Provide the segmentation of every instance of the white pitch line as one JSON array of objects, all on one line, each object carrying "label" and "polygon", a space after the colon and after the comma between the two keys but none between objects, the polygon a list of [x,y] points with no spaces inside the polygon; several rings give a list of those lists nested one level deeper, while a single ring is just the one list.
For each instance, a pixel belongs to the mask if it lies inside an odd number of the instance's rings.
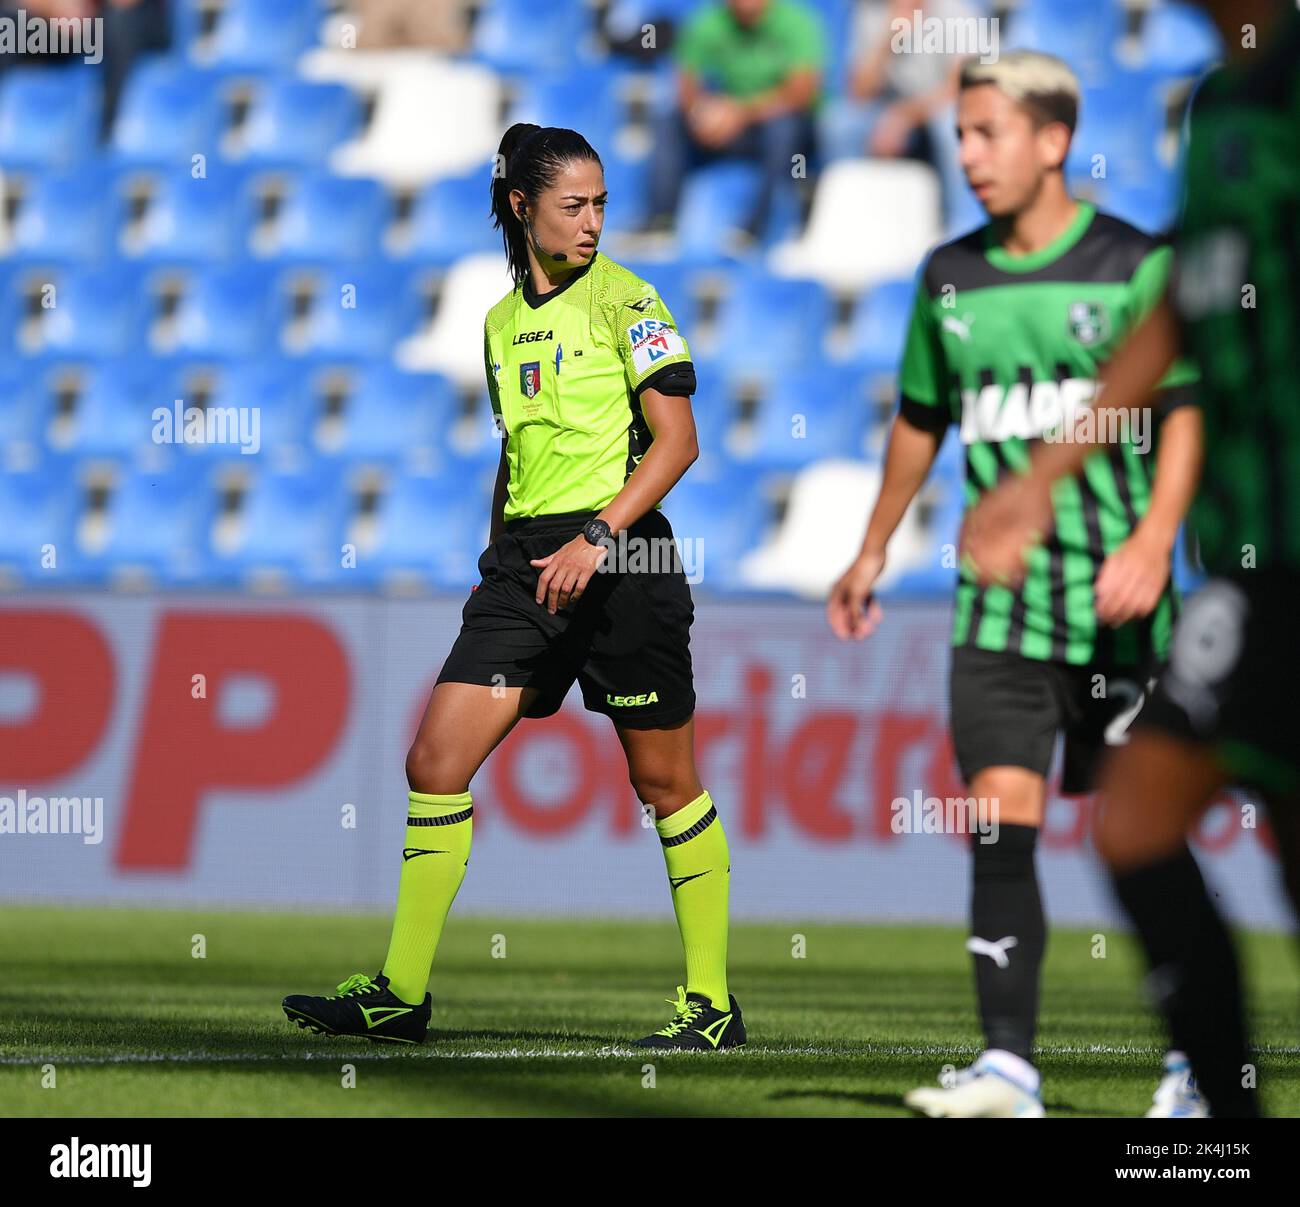
[{"label": "white pitch line", "polygon": [[[346,1048],[333,1051],[273,1054],[261,1053],[222,1053],[195,1051],[174,1054],[134,1052],[97,1056],[0,1057],[0,1066],[31,1067],[47,1064],[72,1065],[227,1063],[269,1062],[286,1063],[315,1061],[470,1060],[515,1060],[632,1059],[644,1061],[653,1059],[708,1056],[716,1054],[610,1047],[594,1049],[562,1049],[548,1048],[457,1051],[441,1051],[436,1046],[407,1050],[349,1052]],[[814,1056],[839,1058],[910,1057],[959,1058],[977,1053],[975,1046],[959,1047],[886,1045],[854,1051],[841,1048],[812,1047],[763,1047],[749,1044],[742,1053],[722,1053],[735,1056],[749,1053],[758,1056]],[[1088,1055],[1128,1056],[1154,1062],[1163,1050],[1154,1046],[1096,1045],[1053,1047],[1042,1054],[1049,1060],[1055,1056]],[[1256,1050],[1262,1056],[1300,1056],[1300,1047],[1271,1047]]]}]

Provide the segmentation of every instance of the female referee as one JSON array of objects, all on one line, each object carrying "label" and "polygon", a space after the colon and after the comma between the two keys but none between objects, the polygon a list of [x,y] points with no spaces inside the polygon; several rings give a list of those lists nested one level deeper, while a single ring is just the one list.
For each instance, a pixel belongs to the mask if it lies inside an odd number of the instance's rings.
[{"label": "female referee", "polygon": [[[464,607],[462,628],[440,673],[407,761],[409,808],[397,908],[387,957],[378,976],[353,975],[330,997],[290,996],[282,1004],[288,1018],[321,1033],[417,1043],[425,1039],[432,1008],[426,986],[443,923],[464,876],[473,831],[470,780],[521,718],[553,715],[577,678],[587,710],[609,715],[626,755],[631,783],[656,820],[687,965],[670,1023],[637,1042],[640,1046],[713,1050],[745,1044],[744,1021],[726,980],[729,855],[722,823],[697,774],[693,746],[694,694],[689,639],[694,603],[659,502],[699,455],[690,399],[696,383],[689,350],[654,288],[597,252],[607,198],[601,161],[593,148],[573,130],[520,123],[505,132],[490,194],[515,286],[486,316],[485,358],[489,395],[503,444],[492,508],[490,545],[478,561],[481,580]],[[627,542],[625,565],[608,564]]]}]

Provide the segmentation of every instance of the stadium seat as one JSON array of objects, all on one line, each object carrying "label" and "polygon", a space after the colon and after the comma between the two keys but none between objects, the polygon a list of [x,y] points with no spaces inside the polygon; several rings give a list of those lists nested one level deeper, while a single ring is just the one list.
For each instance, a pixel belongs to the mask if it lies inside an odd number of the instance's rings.
[{"label": "stadium seat", "polygon": [[486,165],[470,174],[435,180],[423,188],[415,199],[405,240],[398,250],[403,257],[429,264],[448,265],[465,254],[477,252],[490,252],[502,246],[500,233],[493,228],[489,216],[489,189],[492,169]]},{"label": "stadium seat", "polygon": [[1125,29],[1124,5],[1118,0],[1023,0],[1008,19],[1001,43],[1001,50],[1032,49],[1055,55],[1068,62],[1085,88],[1104,87],[1117,61],[1117,55]]},{"label": "stadium seat", "polygon": [[344,175],[372,177],[398,187],[420,187],[436,177],[469,173],[496,153],[502,132],[500,121],[502,82],[494,71],[480,64],[449,59],[423,51],[393,51],[378,53],[372,58],[359,51],[320,51],[309,55],[303,69],[309,79],[337,79],[375,93],[373,117],[363,133],[331,154],[331,167]]},{"label": "stadium seat", "polygon": [[819,459],[862,456],[869,415],[863,377],[850,368],[812,363],[769,375],[752,421],[736,431],[727,448],[734,462],[763,469],[798,469]]},{"label": "stadium seat", "polygon": [[343,479],[317,459],[299,471],[278,471],[265,466],[254,476],[234,515],[224,515],[216,522],[208,573],[218,580],[247,587],[270,585],[279,587],[308,586],[335,581],[342,558],[345,528],[354,501]]},{"label": "stadium seat", "polygon": [[433,374],[408,374],[381,362],[363,366],[354,376],[349,393],[336,420],[318,422],[313,433],[313,446],[318,454],[351,460],[378,461],[428,473],[443,469],[444,437],[456,414],[456,400],[449,381]]},{"label": "stadium seat", "polygon": [[965,504],[964,446],[954,431],[946,436],[933,466],[909,511],[908,520],[891,543],[889,572],[882,576],[880,591],[884,597],[950,598],[958,577],[956,551]]},{"label": "stadium seat", "polygon": [[480,60],[499,72],[525,74],[571,66],[576,58],[581,58],[591,38],[591,11],[582,0],[496,0],[481,11],[473,30],[473,52]]},{"label": "stadium seat", "polygon": [[364,260],[379,253],[384,232],[391,218],[392,206],[386,189],[378,181],[340,178],[328,175],[309,175],[294,179],[264,245],[255,248],[260,256],[286,262],[328,263],[346,260]]},{"label": "stadium seat", "polygon": [[[155,421],[148,400],[141,397],[138,369],[129,361],[113,361],[100,364],[55,364],[40,375],[38,389],[45,425],[47,445],[54,452],[85,457],[160,460],[159,447],[152,438]],[[70,392],[75,398],[70,413],[61,413],[60,397]]]},{"label": "stadium seat", "polygon": [[[738,568],[739,583],[754,590],[786,590],[808,598],[823,598],[833,583],[855,558],[880,484],[880,471],[863,461],[838,458],[822,461],[800,471],[792,483],[787,510],[780,526],[768,541],[745,557]],[[835,515],[835,524],[826,524],[826,516]]]},{"label": "stadium seat", "polygon": [[292,355],[385,359],[399,333],[411,325],[414,318],[401,271],[381,261],[334,266],[328,269],[285,274],[285,289],[305,288],[308,301],[306,314],[284,331],[284,351]]},{"label": "stadium seat", "polygon": [[758,545],[770,523],[770,510],[761,485],[747,469],[721,461],[711,474],[699,464],[679,480],[663,501],[662,509],[671,526],[686,567],[701,573],[700,586],[707,590],[728,590],[743,585],[738,573],[742,558]]},{"label": "stadium seat", "polygon": [[155,176],[142,221],[129,242],[123,240],[123,251],[134,257],[152,262],[173,263],[232,261],[245,255],[254,215],[242,173],[221,167],[211,176],[195,178],[188,169]]},{"label": "stadium seat", "polygon": [[755,163],[737,160],[723,160],[700,167],[690,174],[684,183],[675,221],[675,227],[679,235],[681,257],[698,261],[725,259],[728,232],[743,224],[758,192],[761,172]]},{"label": "stadium seat", "polygon": [[77,477],[51,472],[51,466],[39,459],[21,469],[8,468],[0,477],[0,555],[0,582],[11,582],[36,588],[84,581],[87,576],[78,559],[75,539],[77,514],[83,500],[81,485]]},{"label": "stadium seat", "polygon": [[[776,278],[757,265],[738,272],[718,315],[717,355],[731,378],[766,378],[811,361],[819,360],[833,319],[833,299],[817,281]],[[762,306],[756,310],[755,299],[760,297]]]},{"label": "stadium seat", "polygon": [[222,95],[224,80],[220,75],[203,71],[169,56],[148,58],[135,65],[127,78],[111,135],[111,150],[117,162],[189,169],[194,155],[203,154],[210,163],[217,157],[225,122],[225,107]]},{"label": "stadium seat", "polygon": [[432,371],[442,373],[468,388],[482,388],[484,383],[483,342],[483,321],[488,310],[510,292],[513,286],[503,255],[496,253],[467,256],[459,260],[447,274],[438,307],[428,327],[398,344],[395,354],[396,363],[410,371]]},{"label": "stadium seat", "polygon": [[362,124],[361,104],[350,89],[341,84],[312,82],[291,78],[274,78],[265,82],[249,114],[239,148],[240,158],[259,165],[278,166],[322,167],[335,148],[356,135]]},{"label": "stadium seat", "polygon": [[116,228],[123,214],[120,200],[93,172],[46,172],[31,175],[13,226],[10,253],[22,262],[92,264],[114,253]]},{"label": "stadium seat", "polygon": [[[44,443],[48,416],[40,394],[27,375],[19,375],[9,372],[0,384],[0,474],[20,471],[34,466],[40,455]],[[3,513],[0,513],[0,525],[3,525]]]},{"label": "stadium seat", "polygon": [[278,295],[274,287],[274,274],[268,266],[245,261],[226,267],[207,267],[192,273],[179,303],[168,342],[157,350],[181,357],[213,357],[219,359],[257,355],[275,349],[278,335]]},{"label": "stadium seat", "polygon": [[1219,34],[1208,14],[1194,5],[1166,0],[1148,7],[1143,18],[1140,40],[1140,65],[1148,70],[1175,75],[1197,75],[1222,58],[1223,48]]},{"label": "stadium seat", "polygon": [[83,164],[96,151],[101,114],[102,73],[95,67],[78,63],[58,67],[9,69],[0,78],[0,163],[6,170],[47,168],[71,170]]},{"label": "stadium seat", "polygon": [[[273,357],[216,364],[206,361],[169,363],[151,375],[151,389],[157,393],[158,405],[171,406],[179,399],[185,409],[202,406],[207,410],[221,410],[230,414],[225,430],[229,435],[225,442],[186,442],[177,450],[180,457],[196,463],[230,462],[236,465],[265,464],[286,472],[305,468],[311,457],[309,441],[314,413],[300,363]],[[246,425],[243,412],[249,412],[251,426]],[[253,438],[245,445],[245,435]]]},{"label": "stadium seat", "polygon": [[200,580],[206,568],[206,554],[210,526],[216,507],[216,492],[206,475],[172,462],[164,468],[126,473],[116,484],[106,501],[104,539],[87,559],[99,565],[104,578],[119,585],[140,575],[150,586],[167,587],[192,586]]},{"label": "stadium seat", "polygon": [[144,338],[146,303],[140,287],[140,273],[128,262],[119,261],[80,271],[66,270],[54,276],[50,307],[42,311],[40,330],[40,352],[45,355],[77,356],[94,358],[121,356],[140,346]]},{"label": "stadium seat", "polygon": [[917,162],[862,160],[843,160],[830,164],[820,177],[808,226],[802,237],[774,247],[767,263],[777,276],[814,278],[837,292],[857,293],[876,282],[914,272],[926,252],[938,241],[942,230],[939,183],[932,168]]},{"label": "stadium seat", "polygon": [[623,154],[616,146],[607,152],[598,148],[601,155],[608,198],[603,238],[613,233],[640,230],[648,216],[650,163],[650,156],[631,157]]},{"label": "stadium seat", "polygon": [[478,581],[477,560],[487,543],[490,523],[490,488],[487,470],[470,476],[405,474],[396,477],[381,494],[372,530],[354,529],[358,547],[357,576],[368,584],[392,587],[413,583],[424,587],[465,590]]},{"label": "stadium seat", "polygon": [[1116,70],[1105,87],[1084,90],[1078,126],[1067,158],[1067,174],[1096,177],[1101,167],[1107,187],[1148,187],[1153,174],[1170,170],[1163,157],[1166,128],[1165,99],[1169,78],[1150,72]]},{"label": "stadium seat", "polygon": [[625,90],[631,71],[614,63],[604,62],[575,64],[567,57],[564,70],[548,72],[533,71],[523,77],[509,123],[522,121],[544,126],[561,126],[579,131],[605,161],[615,153],[619,133],[626,121]]},{"label": "stadium seat", "polygon": [[901,359],[917,286],[915,277],[879,282],[860,298],[854,311],[844,345],[840,350],[841,358],[851,363],[887,363],[898,364]]},{"label": "stadium seat", "polygon": [[318,40],[320,27],[325,15],[321,0],[224,0],[213,35],[192,49],[199,61],[225,70],[282,71],[294,64],[297,58]]}]

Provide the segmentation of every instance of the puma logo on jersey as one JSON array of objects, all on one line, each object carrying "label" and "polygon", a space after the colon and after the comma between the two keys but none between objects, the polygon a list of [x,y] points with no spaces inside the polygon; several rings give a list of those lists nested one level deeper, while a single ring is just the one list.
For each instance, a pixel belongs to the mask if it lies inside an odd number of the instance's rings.
[{"label": "puma logo on jersey", "polygon": [[522,332],[518,333],[512,341],[512,345],[517,345],[534,342],[540,342],[549,341],[553,339],[554,334],[553,330],[542,331]]},{"label": "puma logo on jersey", "polygon": [[969,343],[971,339],[970,327],[976,320],[977,316],[968,312],[959,319],[951,315],[944,316],[941,324],[943,329],[952,332],[964,343]]},{"label": "puma logo on jersey", "polygon": [[973,954],[988,956],[993,959],[996,966],[1001,969],[1009,967],[1009,958],[1006,951],[1018,944],[1018,938],[1014,936],[1008,936],[996,941],[989,941],[972,935],[967,941],[966,949]]}]

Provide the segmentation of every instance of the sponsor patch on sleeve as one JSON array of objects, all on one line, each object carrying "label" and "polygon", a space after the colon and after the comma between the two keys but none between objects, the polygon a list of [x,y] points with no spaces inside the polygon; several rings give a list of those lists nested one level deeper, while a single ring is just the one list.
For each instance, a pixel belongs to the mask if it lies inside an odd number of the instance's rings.
[{"label": "sponsor patch on sleeve", "polygon": [[686,353],[684,342],[671,323],[648,317],[629,327],[627,331],[635,375],[639,377],[669,357]]}]

